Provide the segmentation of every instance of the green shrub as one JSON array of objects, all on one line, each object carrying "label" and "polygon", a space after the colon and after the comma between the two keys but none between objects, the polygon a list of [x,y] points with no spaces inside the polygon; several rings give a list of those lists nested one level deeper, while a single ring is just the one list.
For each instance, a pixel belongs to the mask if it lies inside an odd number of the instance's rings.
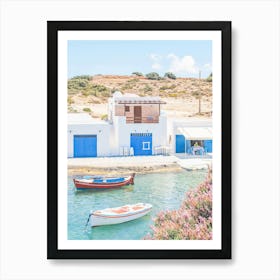
[{"label": "green shrub", "polygon": [[88,91],[83,91],[82,94],[86,97],[90,95],[91,93]]},{"label": "green shrub", "polygon": [[124,84],[121,88],[121,92],[122,91],[133,89],[133,85],[128,83]]},{"label": "green shrub", "polygon": [[138,76],[142,76],[144,75],[140,72],[134,72],[131,74]]},{"label": "green shrub", "polygon": [[206,81],[208,82],[212,82],[212,73],[207,77]]},{"label": "green shrub", "polygon": [[68,106],[68,113],[77,113],[78,111],[72,107],[70,106]]},{"label": "green shrub", "polygon": [[92,95],[98,97],[107,97],[111,96],[111,90],[103,85],[95,84],[90,84],[83,92],[84,95]]},{"label": "green shrub", "polygon": [[108,116],[109,115],[105,114],[101,116],[101,119],[104,120],[108,120]]},{"label": "green shrub", "polygon": [[199,91],[196,91],[192,92],[192,95],[196,98],[200,98],[201,97],[201,93]]},{"label": "green shrub", "polygon": [[89,108],[83,108],[83,111],[86,112],[91,112],[91,109]]},{"label": "green shrub", "polygon": [[170,72],[166,72],[164,76],[166,78],[172,79],[176,79],[176,77],[174,73]]},{"label": "green shrub", "polygon": [[178,97],[178,94],[176,93],[171,93],[167,96],[172,97],[176,97],[174,98]]},{"label": "green shrub", "polygon": [[114,92],[120,91],[120,89],[115,87],[114,87],[110,90],[111,92],[112,95]]},{"label": "green shrub", "polygon": [[154,89],[150,86],[148,85],[145,85],[144,89],[143,87],[143,90],[145,93],[150,92],[154,91],[152,90]]},{"label": "green shrub", "polygon": [[67,98],[67,103],[70,105],[74,103],[73,99],[70,97]]},{"label": "green shrub", "polygon": [[146,73],[146,78],[150,79],[151,80],[160,80],[161,79],[158,73],[154,72],[152,72],[147,74]]},{"label": "green shrub", "polygon": [[129,83],[135,83],[139,82],[139,79],[138,78],[134,78],[127,81]]},{"label": "green shrub", "polygon": [[92,76],[88,75],[78,75],[80,76],[75,76],[70,79],[72,80],[79,79],[88,80],[88,81],[92,80]]},{"label": "green shrub", "polygon": [[179,95],[186,95],[189,93],[187,91],[183,90],[181,91],[180,91],[175,92]]},{"label": "green shrub", "polygon": [[81,92],[84,96],[87,96],[91,95],[99,97],[107,97],[111,96],[111,90],[105,86],[104,85],[94,84],[88,81],[92,80],[91,79],[91,76],[84,75],[82,76],[78,76],[74,77],[69,80],[68,81],[68,94],[71,95],[77,94]]},{"label": "green shrub", "polygon": [[159,88],[159,90],[163,90],[161,91],[167,90],[171,90],[176,88],[176,86],[177,85],[173,84],[169,86],[165,85]]}]

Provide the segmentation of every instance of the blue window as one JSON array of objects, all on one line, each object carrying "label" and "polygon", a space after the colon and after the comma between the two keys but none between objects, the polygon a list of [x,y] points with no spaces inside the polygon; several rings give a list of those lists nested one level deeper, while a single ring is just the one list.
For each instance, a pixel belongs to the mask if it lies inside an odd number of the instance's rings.
[{"label": "blue window", "polygon": [[144,150],[150,150],[150,142],[142,142],[143,147],[141,148]]}]

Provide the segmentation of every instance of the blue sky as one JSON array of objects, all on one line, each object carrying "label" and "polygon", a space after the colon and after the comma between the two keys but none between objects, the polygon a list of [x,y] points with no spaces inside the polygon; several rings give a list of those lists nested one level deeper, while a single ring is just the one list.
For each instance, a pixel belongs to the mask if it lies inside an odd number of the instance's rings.
[{"label": "blue sky", "polygon": [[98,74],[129,75],[136,71],[145,74],[152,72],[156,72],[162,76],[167,72],[172,72],[178,77],[198,77],[201,70],[201,78],[208,77],[212,70],[212,42],[204,40],[169,40],[165,41],[161,40],[128,40],[122,41],[111,40],[101,41],[73,40],[68,42],[68,78],[78,75],[94,75]]}]

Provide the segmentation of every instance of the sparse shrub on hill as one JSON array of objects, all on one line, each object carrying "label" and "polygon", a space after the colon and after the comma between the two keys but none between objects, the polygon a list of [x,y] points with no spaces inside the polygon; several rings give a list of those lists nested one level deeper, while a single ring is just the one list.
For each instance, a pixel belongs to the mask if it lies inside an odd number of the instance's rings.
[{"label": "sparse shrub on hill", "polygon": [[68,112],[71,113],[77,113],[78,111],[72,107],[70,106],[68,106]]},{"label": "sparse shrub on hill", "polygon": [[104,114],[101,116],[101,120],[103,120],[107,121],[108,119],[108,114]]},{"label": "sparse shrub on hill", "polygon": [[177,87],[175,86],[177,85],[173,84],[169,86],[167,85],[165,85],[159,88],[160,91],[169,90],[175,89]]},{"label": "sparse shrub on hill", "polygon": [[135,83],[139,82],[139,79],[138,78],[134,78],[127,81],[129,83]]},{"label": "sparse shrub on hill", "polygon": [[143,89],[144,93],[152,92],[153,90],[154,89],[150,86],[146,84],[144,88]]},{"label": "sparse shrub on hill", "polygon": [[111,95],[115,92],[120,91],[120,88],[116,87],[114,87],[110,89],[111,93]]},{"label": "sparse shrub on hill", "polygon": [[68,97],[67,100],[68,105],[70,105],[74,103],[73,99],[70,97]]},{"label": "sparse shrub on hill", "polygon": [[146,74],[146,78],[150,79],[151,80],[160,80],[161,78],[158,73],[154,72],[149,72],[151,73]]},{"label": "sparse shrub on hill", "polygon": [[192,96],[193,96],[198,99],[198,97],[199,99],[201,94],[200,91],[197,90],[192,92]]},{"label": "sparse shrub on hill", "polygon": [[83,111],[86,112],[91,112],[91,109],[89,108],[83,108]]},{"label": "sparse shrub on hill", "polygon": [[90,94],[91,94],[97,97],[110,97],[111,95],[111,90],[105,86],[103,85],[95,84],[91,84],[89,88]]},{"label": "sparse shrub on hill", "polygon": [[176,77],[174,73],[170,72],[166,72],[164,76],[166,78],[172,79],[176,79]]},{"label": "sparse shrub on hill", "polygon": [[177,98],[178,97],[178,93],[171,93],[167,95],[169,96],[167,97],[172,97]]},{"label": "sparse shrub on hill", "polygon": [[121,87],[121,91],[124,91],[128,90],[133,89],[133,84],[127,83],[126,83]]},{"label": "sparse shrub on hill", "polygon": [[70,79],[73,80],[78,80],[76,79],[88,80],[88,81],[92,80],[92,76],[88,75],[78,75],[80,76],[75,76]]},{"label": "sparse shrub on hill", "polygon": [[178,210],[160,212],[156,217],[154,221],[153,231],[152,235],[148,235],[143,239],[162,240],[212,240],[212,171],[210,168],[208,175],[205,181],[197,187],[187,192],[185,199]]},{"label": "sparse shrub on hill", "polygon": [[142,76],[144,75],[140,72],[134,72],[131,74],[138,76]]},{"label": "sparse shrub on hill", "polygon": [[212,82],[212,73],[207,77],[206,81],[208,82]]},{"label": "sparse shrub on hill", "polygon": [[[202,111],[199,108],[200,100],[204,102],[202,109],[204,110],[201,114],[206,110],[207,111],[212,101],[212,82],[208,82],[207,79],[187,78],[177,78],[176,80],[167,78],[160,78],[159,73],[153,72],[147,74],[148,78],[135,75],[135,76],[114,76],[103,75],[99,77],[84,75],[74,77],[68,80],[68,104],[69,106],[84,105],[78,110],[82,111],[82,108],[88,106],[88,102],[95,104],[102,104],[108,102],[108,97],[112,96],[113,92],[118,91],[125,93],[133,93],[142,96],[160,96],[166,98],[170,98],[170,104],[172,104],[172,99],[178,98],[187,99],[186,102],[191,102],[195,101],[194,108],[198,112]],[[211,98],[208,100],[204,99],[207,97]],[[104,109],[104,115],[106,112]]]},{"label": "sparse shrub on hill", "polygon": [[94,84],[90,82],[91,78],[91,76],[83,75],[85,76],[78,76],[71,78],[73,79],[68,80],[68,94],[71,95],[81,93],[85,96],[87,96],[92,95],[98,97],[110,97],[111,95],[111,90],[107,87],[103,85],[95,84]]},{"label": "sparse shrub on hill", "polygon": [[88,80],[84,79],[72,79],[68,80],[68,90],[80,90],[86,88],[89,84]]}]

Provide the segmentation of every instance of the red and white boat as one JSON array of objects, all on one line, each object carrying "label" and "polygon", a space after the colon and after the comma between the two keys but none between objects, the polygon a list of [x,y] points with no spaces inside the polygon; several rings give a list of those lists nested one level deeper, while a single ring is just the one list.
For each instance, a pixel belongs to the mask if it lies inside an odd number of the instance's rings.
[{"label": "red and white boat", "polygon": [[90,213],[88,222],[90,222],[91,227],[105,225],[117,224],[126,222],[137,219],[147,214],[152,210],[152,206],[151,204],[141,203],[136,203],[138,204],[129,205],[125,205],[120,207],[112,208],[107,208],[102,210],[98,210],[91,213]]},{"label": "red and white boat", "polygon": [[133,186],[134,182],[135,173],[131,174],[133,175],[122,177],[109,177],[97,176],[90,178],[73,179],[75,186],[77,190],[100,189],[109,189],[120,188],[120,187],[132,184]]}]

